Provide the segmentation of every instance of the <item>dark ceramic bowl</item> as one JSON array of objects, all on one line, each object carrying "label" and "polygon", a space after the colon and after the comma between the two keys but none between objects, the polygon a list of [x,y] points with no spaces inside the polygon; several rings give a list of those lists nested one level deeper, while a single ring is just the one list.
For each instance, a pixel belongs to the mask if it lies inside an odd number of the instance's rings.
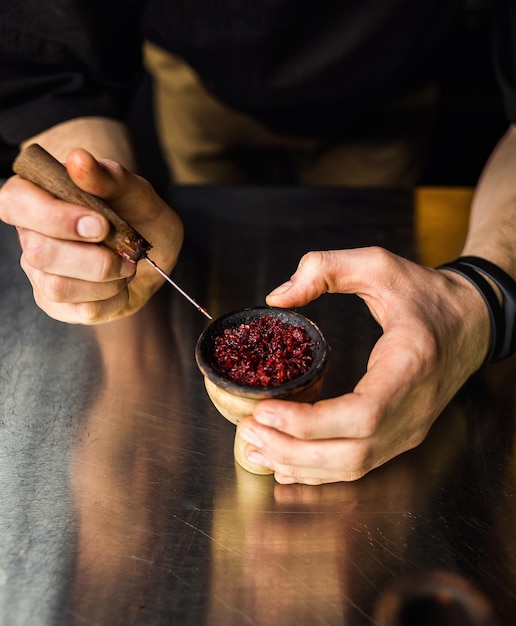
[{"label": "dark ceramic bowl", "polygon": [[[329,359],[330,349],[326,340],[317,325],[300,313],[290,310],[262,306],[238,310],[224,315],[213,321],[200,336],[197,343],[195,353],[197,364],[203,375],[207,392],[214,405],[221,414],[235,425],[244,417],[252,414],[255,405],[258,401],[271,398],[292,400],[306,402],[314,402],[320,394]],[[223,334],[225,329],[236,327],[243,323],[247,323],[265,316],[274,317],[287,324],[303,328],[315,343],[312,363],[308,371],[297,378],[277,386],[261,387],[239,384],[221,372],[217,366],[214,356],[215,339]],[[237,437],[235,441],[235,456],[240,464],[253,473],[271,473],[257,466],[251,467],[243,456],[244,443]]]}]

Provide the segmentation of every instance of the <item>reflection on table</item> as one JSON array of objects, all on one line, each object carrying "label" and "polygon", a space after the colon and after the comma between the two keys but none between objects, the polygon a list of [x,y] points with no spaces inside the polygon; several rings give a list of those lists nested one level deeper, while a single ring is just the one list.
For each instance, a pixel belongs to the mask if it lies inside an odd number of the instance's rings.
[{"label": "reflection on table", "polygon": [[[163,288],[144,310],[127,320],[92,328],[65,325],[47,318],[33,303],[30,288],[19,267],[16,233],[3,225],[0,275],[2,280],[0,455],[0,624],[7,626],[37,625],[280,625],[453,624],[450,616],[461,616],[463,624],[511,624],[516,608],[516,516],[515,359],[492,366],[472,377],[444,412],[422,445],[354,483],[318,486],[278,485],[271,476],[253,476],[235,465],[232,451],[234,427],[217,413],[207,396],[193,358],[194,343],[208,321],[171,289]],[[412,198],[406,194],[313,190],[176,189],[171,200],[184,218],[188,236],[174,278],[215,315],[262,302],[265,294],[291,274],[301,253],[310,249],[378,244],[415,259],[422,253]],[[379,330],[358,297],[325,296],[302,311],[321,325],[332,346],[332,362],[323,393],[328,397],[352,388],[362,373]],[[425,254],[432,254],[431,240],[425,240]],[[425,219],[440,219],[430,211]]]}]

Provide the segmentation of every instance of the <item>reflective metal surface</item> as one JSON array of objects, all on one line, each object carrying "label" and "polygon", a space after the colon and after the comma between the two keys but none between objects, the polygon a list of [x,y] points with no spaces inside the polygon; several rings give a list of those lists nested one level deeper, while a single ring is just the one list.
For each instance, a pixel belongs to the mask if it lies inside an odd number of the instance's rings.
[{"label": "reflective metal surface", "polygon": [[[30,287],[18,264],[19,251],[15,230],[1,224],[0,277],[0,622],[2,626],[127,625],[231,625],[288,626],[394,624],[513,624],[516,613],[516,514],[515,359],[496,365],[473,377],[447,408],[423,444],[355,483],[314,487],[276,484],[271,476],[252,476],[234,465],[232,449],[234,429],[211,405],[194,361],[195,342],[208,321],[171,288],[164,287],[142,312],[126,320],[94,328],[66,325],[47,318],[33,303]],[[312,190],[176,189],[171,200],[186,222],[187,240],[174,276],[213,316],[262,302],[267,292],[290,276],[305,250],[378,244],[415,259],[419,255],[411,197],[394,194]],[[322,328],[334,350],[323,394],[330,397],[350,389],[361,376],[379,329],[355,296],[328,295],[302,310]]]}]

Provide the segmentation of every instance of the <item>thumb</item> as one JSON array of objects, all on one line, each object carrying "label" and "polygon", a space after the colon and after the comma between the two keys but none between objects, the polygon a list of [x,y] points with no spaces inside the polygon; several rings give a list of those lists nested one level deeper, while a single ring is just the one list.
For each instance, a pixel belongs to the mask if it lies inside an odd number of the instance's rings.
[{"label": "thumb", "polygon": [[266,301],[268,305],[288,308],[306,305],[324,293],[335,291],[335,287],[342,276],[343,261],[342,256],[343,251],[330,250],[332,251],[315,251],[309,252],[302,257],[295,272],[289,280],[278,287],[266,296]]},{"label": "thumb", "polygon": [[121,180],[124,179],[124,168],[117,163],[106,159],[99,161],[89,152],[80,148],[71,151],[68,156],[66,161],[66,165],[68,172],[75,183],[82,189],[96,196],[106,199],[112,199],[121,193],[119,188]]}]

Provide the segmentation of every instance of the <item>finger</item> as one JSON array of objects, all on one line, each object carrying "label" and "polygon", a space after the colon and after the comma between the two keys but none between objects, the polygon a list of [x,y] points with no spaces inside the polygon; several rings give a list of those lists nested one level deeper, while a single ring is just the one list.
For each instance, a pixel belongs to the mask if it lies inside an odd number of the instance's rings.
[{"label": "finger", "polygon": [[378,432],[383,420],[402,400],[409,392],[417,374],[412,364],[414,359],[409,355],[404,359],[401,347],[395,358],[391,359],[386,355],[375,358],[374,363],[368,370],[352,392],[335,398],[327,399],[310,404],[281,400],[265,400],[256,404],[253,415],[258,424],[281,431],[298,439],[365,438],[373,436]]},{"label": "finger", "polygon": [[59,276],[31,269],[26,269],[22,262],[22,266],[39,298],[54,303],[80,303],[86,301],[100,301],[112,298],[127,286],[127,280],[123,279],[100,283],[98,283]]},{"label": "finger", "polygon": [[34,184],[16,176],[11,178],[6,182],[1,191],[2,195],[1,210],[0,216],[4,222],[19,227],[33,230],[57,239],[82,240],[97,242],[102,241],[107,235],[109,231],[109,224],[105,218],[96,212],[77,205],[59,200]]},{"label": "finger", "polygon": [[95,282],[105,282],[133,276],[136,270],[136,264],[125,260],[104,246],[55,239],[30,230],[19,229],[19,237],[23,252],[23,261],[22,266],[26,272],[32,269],[60,276]]},{"label": "finger", "polygon": [[129,297],[127,289],[124,289],[115,296],[106,300],[75,303],[53,303],[40,296],[37,291],[34,291],[34,297],[37,305],[48,315],[54,319],[65,323],[76,324],[93,325],[107,322],[118,317],[120,312],[124,310],[127,305]]},{"label": "finger", "polygon": [[362,477],[373,469],[382,465],[397,456],[419,445],[427,434],[421,430],[419,437],[408,437],[402,428],[392,428],[368,438],[346,438],[301,440],[271,428],[264,430],[258,427],[252,418],[247,418],[239,423],[237,428],[240,437],[248,442],[244,449],[244,454],[250,462],[273,469],[278,482],[300,482],[308,484],[319,484],[323,482],[352,481]]},{"label": "finger", "polygon": [[127,170],[117,162],[106,159],[98,160],[86,150],[79,148],[73,150],[68,154],[65,165],[70,176],[77,186],[85,191],[101,198],[115,198],[125,193],[124,185],[129,179]]},{"label": "finger", "polygon": [[296,271],[288,281],[271,292],[266,298],[267,303],[272,306],[291,307],[304,306],[324,293],[353,293],[365,298],[369,306],[371,306],[371,294],[375,293],[375,301],[381,293],[386,299],[394,289],[394,283],[400,281],[400,258],[379,246],[346,250],[312,251],[302,257]]},{"label": "finger", "polygon": [[[158,195],[149,181],[132,173],[116,162],[105,159],[97,161],[86,151],[78,149],[71,152],[67,160],[67,168],[74,182],[83,189],[104,199],[123,219],[151,242],[153,246],[152,258],[163,269],[170,271],[175,264],[183,239],[183,225],[177,214]],[[153,271],[150,267],[141,273],[151,275]]]},{"label": "finger", "polygon": [[295,307],[307,304],[324,293],[339,291],[343,293],[353,292],[356,286],[352,281],[354,257],[361,255],[361,250],[330,250],[326,251],[310,251],[301,258],[296,271],[288,281],[271,292],[266,299],[267,303],[273,306]]},{"label": "finger", "polygon": [[329,290],[330,286],[328,281],[331,268],[336,264],[335,251],[319,251],[307,253],[301,258],[296,271],[289,280],[272,291],[266,298],[266,302],[271,306],[292,307],[305,305]]},{"label": "finger", "polygon": [[337,398],[319,401],[314,404],[308,404],[291,401],[277,400],[266,400],[258,403],[255,408],[253,416],[257,424],[278,430],[295,438],[304,440],[323,439],[342,437],[369,437],[376,424],[377,404],[370,398],[357,393],[349,393]]},{"label": "finger", "polygon": [[117,162],[106,159],[98,161],[84,149],[77,149],[70,152],[67,158],[66,167],[73,181],[82,189],[107,201],[110,206],[131,222],[132,212],[137,209],[139,220],[156,219],[156,211],[161,211],[163,204],[158,198],[151,184],[145,179],[130,172]]},{"label": "finger", "polygon": [[[269,428],[262,441],[249,443],[244,447],[244,453],[250,461],[269,468],[273,470],[277,479],[287,482],[302,482],[308,484],[317,484],[329,482],[357,480],[375,467],[374,441],[365,439],[315,440],[311,441],[299,440]],[[238,424],[238,433],[245,441],[249,429],[253,429],[253,421],[247,418]]]},{"label": "finger", "polygon": [[[413,408],[413,381],[416,374],[410,368],[411,358],[384,360],[380,355],[353,392],[337,398],[318,402],[313,405],[291,402],[267,400],[257,404],[253,418],[242,420],[238,426],[240,436],[249,443],[244,452],[253,463],[261,464],[274,470],[278,480],[288,482],[305,482],[312,484],[337,480],[354,480],[401,453],[418,445],[425,437],[431,424],[439,414],[440,408],[436,406],[432,418],[419,418],[428,408],[414,415]],[[408,428],[406,423],[407,415],[411,420]]]}]

